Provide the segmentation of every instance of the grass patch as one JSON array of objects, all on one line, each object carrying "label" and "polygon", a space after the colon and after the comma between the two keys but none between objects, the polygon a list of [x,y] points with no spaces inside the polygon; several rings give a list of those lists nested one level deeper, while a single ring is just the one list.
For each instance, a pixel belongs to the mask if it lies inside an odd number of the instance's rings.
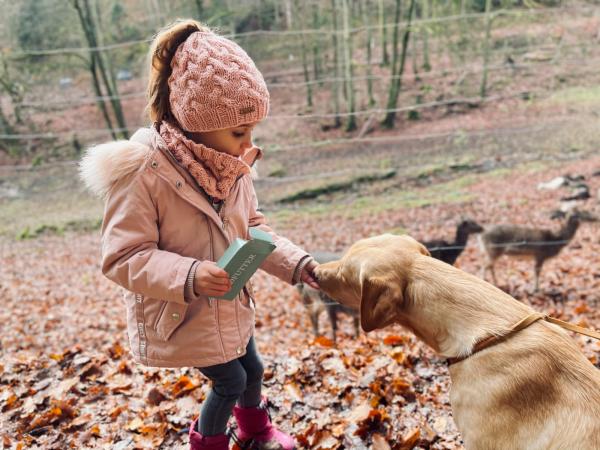
[{"label": "grass patch", "polygon": [[600,103],[600,86],[580,87],[576,86],[574,87],[569,87],[556,92],[543,102],[545,102],[552,104],[563,104],[572,105],[576,104],[583,105],[595,104]]},{"label": "grass patch", "polygon": [[469,175],[444,183],[436,184],[423,189],[405,190],[398,190],[381,195],[362,196],[359,198],[346,201],[342,198],[330,200],[326,203],[312,203],[303,205],[293,209],[289,208],[277,209],[267,213],[268,217],[280,224],[284,224],[302,217],[316,218],[334,215],[348,219],[375,214],[389,210],[393,210],[423,207],[436,204],[463,203],[472,200],[472,195],[462,189],[478,181],[476,176]]},{"label": "grass patch", "polygon": [[32,239],[44,235],[62,235],[69,231],[74,231],[87,232],[100,229],[102,223],[102,219],[94,219],[96,220],[90,219],[77,220],[69,221],[61,225],[49,224],[42,224],[31,230],[28,225],[16,236],[18,240]]},{"label": "grass patch", "polygon": [[318,187],[303,189],[281,198],[276,201],[279,203],[292,203],[300,200],[315,199],[322,195],[348,190],[359,184],[368,183],[384,180],[394,177],[396,174],[396,170],[390,170],[380,174],[371,174],[363,175],[346,180],[332,183],[328,183]]},{"label": "grass patch", "polygon": [[27,239],[46,234],[61,234],[67,231],[85,231],[97,229],[103,212],[103,202],[85,191],[81,183],[75,166],[62,166],[46,168],[42,167],[35,170],[14,171],[2,176],[2,185],[6,186],[5,195],[0,198],[0,236],[21,239]]}]

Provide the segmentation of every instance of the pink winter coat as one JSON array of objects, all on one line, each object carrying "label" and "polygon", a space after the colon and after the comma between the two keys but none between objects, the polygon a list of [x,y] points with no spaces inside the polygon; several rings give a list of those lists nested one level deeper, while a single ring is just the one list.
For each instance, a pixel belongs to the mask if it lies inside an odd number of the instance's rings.
[{"label": "pink winter coat", "polygon": [[264,216],[257,210],[257,199],[250,174],[238,179],[220,212],[215,211],[205,196],[194,186],[192,178],[171,156],[159,134],[153,128],[139,130],[130,140],[107,143],[89,149],[81,164],[81,174],[88,187],[106,200],[102,230],[102,271],[110,279],[126,289],[125,301],[130,345],[135,360],[145,365],[168,367],[203,367],[227,362],[243,355],[248,342],[254,331],[254,304],[251,287],[247,286],[234,301],[209,299],[184,289],[193,262],[205,260],[217,261],[235,237],[248,238],[248,226],[258,226],[272,235],[277,248],[260,267],[290,284],[298,263],[308,254],[286,239],[275,234],[266,224]]}]

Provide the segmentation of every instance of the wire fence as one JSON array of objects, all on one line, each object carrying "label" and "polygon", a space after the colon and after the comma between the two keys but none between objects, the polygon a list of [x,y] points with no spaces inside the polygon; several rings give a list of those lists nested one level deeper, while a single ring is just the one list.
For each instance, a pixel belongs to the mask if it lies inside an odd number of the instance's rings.
[{"label": "wire fence", "polygon": [[[461,129],[448,131],[427,133],[395,134],[380,136],[352,137],[344,138],[307,141],[301,144],[282,146],[270,146],[268,151],[274,154],[280,152],[287,152],[302,149],[314,149],[326,146],[341,146],[350,147],[354,144],[363,143],[409,143],[452,138],[462,140],[466,140],[472,137],[489,135],[498,136],[502,135],[513,136],[521,134],[530,134],[536,132],[542,132],[549,129],[554,129],[558,126],[569,127],[569,122],[580,120],[569,115],[557,115],[552,117],[548,117],[541,123],[535,125],[502,127],[475,129]],[[80,162],[72,160],[45,163],[39,166],[33,166],[29,164],[4,166],[0,165],[0,173],[24,171],[40,171],[65,166],[75,166]],[[303,176],[261,177],[261,181],[267,180],[275,184],[305,179],[326,178],[347,173],[356,172],[354,169],[315,173]],[[429,164],[410,166],[415,170],[426,168]],[[127,131],[134,131],[133,127]],[[37,138],[38,135],[31,135]]]},{"label": "wire fence", "polygon": [[[267,83],[269,88],[297,88],[334,83],[345,83],[351,80],[355,82],[366,81],[374,81],[402,79],[409,81],[418,78],[422,80],[435,80],[444,79],[453,74],[458,73],[462,76],[478,74],[486,70],[490,72],[505,70],[518,70],[536,67],[542,67],[557,63],[556,53],[583,46],[582,42],[567,44],[559,44],[552,46],[548,44],[539,44],[519,47],[513,50],[520,52],[528,52],[538,50],[547,50],[555,54],[544,61],[534,61],[529,63],[503,62],[499,64],[485,66],[481,64],[458,67],[449,67],[437,70],[425,71],[416,74],[409,72],[399,75],[380,75],[318,78],[307,81],[287,82],[275,82]],[[25,101],[14,103],[14,106],[25,108],[46,108],[50,106],[78,106],[116,99],[125,100],[144,98],[148,95],[144,90],[130,93],[108,96],[97,96],[80,99],[43,100]],[[561,62],[578,66],[595,64],[598,60],[584,59],[562,59]],[[481,54],[481,52],[474,52],[464,55],[470,57]],[[278,75],[266,73],[265,78],[275,77]],[[497,52],[506,51],[505,49],[496,49]],[[366,66],[368,62],[361,63]],[[513,57],[516,52],[512,51]]]},{"label": "wire fence", "polygon": [[[329,145],[334,146],[342,145],[348,147],[358,143],[406,143],[423,141],[435,139],[452,138],[464,140],[471,137],[491,134],[495,136],[502,135],[514,135],[532,133],[546,130],[559,124],[567,127],[572,117],[560,115],[552,118],[552,120],[547,118],[544,123],[531,126],[516,126],[501,128],[468,130],[462,129],[442,132],[413,134],[364,137],[354,137],[335,139],[308,141],[301,145],[283,146],[269,151],[273,153],[290,151],[309,148],[313,149]],[[78,161],[71,160],[46,163],[36,167],[30,164],[20,165],[0,166],[0,173],[23,171],[41,171],[57,167],[78,165]],[[267,180],[276,184],[305,179],[326,178],[356,171],[352,169],[339,171],[314,173],[307,176],[292,176],[260,178],[261,181]],[[410,166],[415,170],[426,168],[429,164]]]},{"label": "wire fence", "polygon": [[[296,82],[275,82],[268,84],[271,88],[292,89],[332,83],[340,83],[368,81],[390,81],[403,77],[408,80],[418,77],[422,80],[436,80],[445,79],[451,74],[458,74],[462,78],[480,73],[486,70],[490,72],[512,70],[521,70],[533,67],[545,67],[557,63],[557,57],[561,54],[586,43],[580,42],[565,44],[561,41],[554,45],[546,44],[536,44],[518,47],[512,52],[523,52],[541,50],[547,50],[552,53],[550,60],[538,62],[482,65],[473,65],[465,67],[451,67],[439,70],[414,74],[408,73],[396,76],[388,75],[372,75],[348,77],[328,77]],[[397,108],[373,108],[335,113],[281,114],[268,117],[267,121],[311,120],[368,116],[417,110],[460,104],[480,104],[524,95],[524,91],[480,99],[476,97],[462,98],[418,103]],[[132,132],[144,124],[122,128],[95,128],[43,133],[6,133],[0,135],[0,139],[9,141],[56,140],[63,138],[94,138],[115,133]],[[145,97],[146,93],[141,91],[108,96],[100,96],[72,99],[34,100],[15,103],[12,107],[25,108],[47,108],[55,106],[70,107],[96,103],[111,100],[133,100]],[[579,7],[561,7],[553,9],[498,10],[493,12],[493,17],[522,17],[550,15],[585,14],[596,9]],[[20,55],[38,56],[85,51],[106,51],[149,42],[149,40],[135,40],[131,41],[95,47],[80,47],[31,50]],[[329,30],[321,28],[296,30],[259,30],[254,32],[240,33],[229,37],[242,38],[262,35],[269,36],[293,36],[319,33],[327,35],[344,32],[341,30]],[[411,26],[416,28],[472,20],[487,17],[485,13],[468,13],[441,17],[414,20]],[[588,58],[580,59],[561,59],[562,66],[591,67],[597,60]],[[350,33],[357,33],[367,30],[377,30],[395,26],[394,22],[351,28]],[[273,148],[278,151],[301,148],[298,144],[291,143]],[[330,139],[311,144],[320,146],[334,144]],[[8,49],[7,53],[16,58],[19,54]],[[481,54],[481,51],[473,51],[470,56]],[[493,50],[501,53],[504,49],[500,48]]]},{"label": "wire fence", "polygon": [[[262,36],[272,37],[277,36],[283,37],[287,36],[326,35],[337,35],[342,36],[346,32],[354,34],[364,31],[386,29],[396,27],[395,23],[380,24],[356,27],[345,31],[322,28],[316,28],[296,30],[258,30],[233,34],[224,34],[226,38],[235,39]],[[141,44],[149,44],[153,39],[140,39],[93,47],[86,46],[80,47],[71,47],[47,49],[36,49],[17,51],[7,47],[4,51],[10,58],[18,59],[33,56],[51,56],[65,54],[99,52],[125,48]],[[592,7],[586,8],[578,7],[565,7],[550,9],[524,9],[520,10],[510,9],[500,9],[492,12],[492,17],[516,17],[544,15],[565,15],[569,13],[585,14],[596,10]],[[424,19],[416,19],[411,22],[411,28],[418,28],[425,25],[440,24],[487,18],[487,13],[469,13]],[[399,27],[406,28],[406,24],[401,23]]]}]

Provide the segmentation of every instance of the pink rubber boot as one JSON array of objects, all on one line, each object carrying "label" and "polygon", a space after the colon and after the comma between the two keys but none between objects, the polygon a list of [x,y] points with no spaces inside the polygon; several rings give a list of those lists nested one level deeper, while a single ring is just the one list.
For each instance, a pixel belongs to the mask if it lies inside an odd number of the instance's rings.
[{"label": "pink rubber boot", "polygon": [[190,450],[229,450],[229,437],[225,434],[221,434],[213,436],[204,436],[197,432],[196,429],[197,419],[191,423],[189,434]]},{"label": "pink rubber boot", "polygon": [[243,408],[236,405],[233,410],[233,414],[237,422],[238,426],[234,440],[238,446],[242,449],[279,450],[294,450],[296,444],[294,438],[280,431],[272,424],[270,415],[268,411],[268,401],[264,398],[259,407]]}]

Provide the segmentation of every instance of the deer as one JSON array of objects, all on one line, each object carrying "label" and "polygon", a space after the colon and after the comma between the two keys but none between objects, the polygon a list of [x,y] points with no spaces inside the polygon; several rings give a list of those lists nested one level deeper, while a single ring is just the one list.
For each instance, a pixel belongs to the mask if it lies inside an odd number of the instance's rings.
[{"label": "deer", "polygon": [[[314,336],[318,338],[321,334],[319,330],[319,316],[323,311],[327,311],[332,330],[332,339],[335,345],[337,340],[338,316],[340,312],[352,317],[354,322],[354,327],[355,337],[359,336],[359,316],[358,311],[340,304],[328,296],[323,292],[301,282],[298,282],[295,286],[299,293],[303,304],[310,318],[313,330]],[[315,252],[312,256],[320,264],[340,259],[341,254],[337,253],[323,252]]]},{"label": "deer", "polygon": [[429,251],[432,257],[453,265],[466,246],[470,234],[479,233],[485,229],[473,220],[464,219],[457,225],[454,242],[450,242],[440,239],[423,242],[423,244]]},{"label": "deer", "polygon": [[494,266],[498,258],[503,255],[515,257],[529,257],[534,259],[535,264],[534,268],[535,272],[534,292],[539,291],[539,279],[542,267],[547,260],[558,255],[563,248],[570,242],[576,233],[582,221],[596,221],[597,219],[587,212],[574,210],[568,213],[562,227],[557,231],[540,228],[531,228],[514,225],[496,225],[484,231],[480,236],[480,242],[486,255],[486,261],[482,269],[481,277],[485,280],[485,273],[490,270],[494,284],[498,285],[494,270]]}]

